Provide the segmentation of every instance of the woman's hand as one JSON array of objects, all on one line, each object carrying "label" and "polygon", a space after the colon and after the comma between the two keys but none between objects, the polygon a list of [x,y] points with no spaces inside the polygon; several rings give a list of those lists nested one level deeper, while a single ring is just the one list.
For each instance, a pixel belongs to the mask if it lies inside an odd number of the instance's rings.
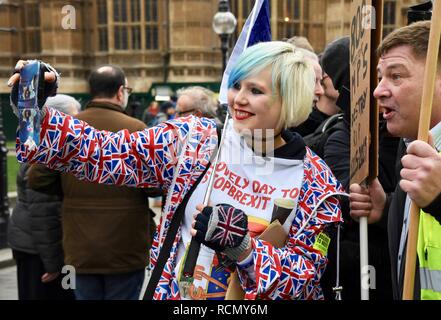
[{"label": "woman's hand", "polygon": [[[29,63],[29,61],[25,60],[19,60],[16,64],[15,69],[14,67],[15,72],[9,79],[7,84],[10,88],[11,87],[16,83],[18,82],[20,78],[20,74],[19,73],[23,67]],[[57,80],[57,74],[53,71],[45,71],[44,74],[44,78],[45,82],[52,83]]]},{"label": "woman's hand", "polygon": [[[56,70],[48,64],[43,62],[39,61],[39,76],[38,85],[34,89],[37,95],[38,101],[38,108],[42,109],[42,108],[48,97],[53,96],[57,93],[58,85],[58,80],[59,76]],[[8,86],[12,88],[11,91],[11,98],[10,100],[13,111],[19,117],[18,107],[19,93],[19,89],[20,73],[26,65],[32,62],[37,62],[35,61],[19,60],[16,64],[14,70],[14,74],[9,78],[8,82]]]},{"label": "woman's hand", "polygon": [[227,204],[219,204],[214,207],[199,205],[195,208],[199,211],[194,214],[194,219],[192,224],[191,235],[195,237],[197,241],[218,252],[224,253],[232,260],[236,261],[240,258],[246,257],[246,253],[250,253],[249,245],[250,241],[250,237],[248,233],[248,226],[247,215],[241,210],[233,207]]}]

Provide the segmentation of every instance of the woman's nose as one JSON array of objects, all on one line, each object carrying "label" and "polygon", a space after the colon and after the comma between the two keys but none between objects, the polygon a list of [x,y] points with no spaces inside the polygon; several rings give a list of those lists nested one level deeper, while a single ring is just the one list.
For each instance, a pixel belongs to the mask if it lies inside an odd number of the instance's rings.
[{"label": "woman's nose", "polygon": [[245,93],[243,88],[239,89],[241,90],[237,90],[234,98],[234,102],[237,104],[242,105],[247,104],[248,100]]},{"label": "woman's nose", "polygon": [[324,95],[324,89],[320,82],[317,82],[315,86],[315,92],[314,92],[317,98],[319,98]]}]

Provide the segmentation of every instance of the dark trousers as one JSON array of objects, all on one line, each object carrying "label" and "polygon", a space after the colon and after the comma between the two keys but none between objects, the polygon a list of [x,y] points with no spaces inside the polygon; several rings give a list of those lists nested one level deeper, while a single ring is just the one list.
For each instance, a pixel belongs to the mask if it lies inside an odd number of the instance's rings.
[{"label": "dark trousers", "polygon": [[[343,288],[342,295],[342,300],[361,300],[360,259],[359,242],[353,241],[346,241],[341,241],[340,264],[340,284]],[[392,300],[392,289],[390,267],[388,252],[386,247],[375,246],[375,243],[370,243],[368,260],[370,265],[375,268],[375,289],[369,289],[369,300],[376,301]],[[328,256],[329,262],[323,275],[321,281],[325,300],[335,300],[335,294],[332,289],[335,285],[336,281],[336,255],[335,238],[330,246]]]},{"label": "dark trousers", "polygon": [[42,283],[41,278],[45,272],[46,274],[43,263],[39,256],[40,255],[26,253],[21,251],[13,250],[13,256],[16,262],[17,272],[18,296],[18,300],[74,300],[75,298],[72,290],[66,290],[62,288],[61,283],[63,273],[56,279],[48,283]]},{"label": "dark trousers", "polygon": [[75,295],[77,300],[138,300],[144,279],[145,274],[145,270],[143,269],[139,271],[128,273],[103,275],[105,274],[76,274],[76,284]]}]

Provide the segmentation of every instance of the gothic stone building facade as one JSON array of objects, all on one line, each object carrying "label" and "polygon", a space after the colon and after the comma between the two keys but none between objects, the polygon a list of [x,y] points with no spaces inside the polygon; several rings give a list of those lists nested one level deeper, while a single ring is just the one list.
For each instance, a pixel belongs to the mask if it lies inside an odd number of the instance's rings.
[{"label": "gothic stone building facade", "polygon": [[[98,64],[113,63],[123,67],[135,92],[147,92],[153,82],[181,82],[186,83],[220,81],[222,61],[219,37],[212,31],[212,19],[217,10],[219,0],[39,0],[0,0],[0,76],[1,80],[0,93],[9,91],[5,84],[11,68],[18,58],[37,58],[51,63],[61,71],[63,79],[60,91],[70,93],[82,93],[87,91],[86,79],[90,69]],[[349,34],[350,19],[350,0],[271,0],[271,25],[274,39],[283,39],[298,35],[306,36],[317,52],[321,52],[327,43],[340,36]],[[385,32],[406,24],[406,7],[422,1],[413,0],[385,0],[384,14]],[[230,0],[230,6],[238,21],[237,31],[230,40],[233,44],[251,9],[255,0]]]}]

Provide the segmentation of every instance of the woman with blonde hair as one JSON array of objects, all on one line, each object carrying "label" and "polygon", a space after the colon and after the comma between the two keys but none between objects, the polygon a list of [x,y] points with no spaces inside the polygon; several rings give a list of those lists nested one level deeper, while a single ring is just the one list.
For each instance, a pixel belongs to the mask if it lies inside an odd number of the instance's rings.
[{"label": "woman with blonde hair", "polygon": [[[41,144],[33,150],[26,148],[20,140],[17,146],[18,160],[44,163],[52,168],[71,172],[80,178],[102,183],[146,187],[161,187],[167,191],[167,199],[151,250],[151,264],[154,268],[160,262],[160,251],[166,241],[167,235],[175,229],[176,235],[172,236],[170,250],[166,250],[164,265],[159,267],[160,276],[152,294],[154,299],[224,299],[231,271],[237,271],[246,299],[323,299],[319,281],[327,262],[328,227],[342,220],[337,196],[342,189],[324,162],[306,147],[301,137],[285,129],[304,122],[310,112],[314,93],[315,77],[313,69],[303,51],[286,42],[266,42],[250,47],[240,56],[230,75],[228,97],[229,111],[232,118],[227,125],[221,142],[219,158],[214,170],[210,165],[218,145],[218,134],[214,120],[190,116],[169,121],[152,128],[131,134],[126,131],[115,133],[96,130],[85,123],[51,109],[43,110]],[[188,298],[180,289],[179,284],[192,236],[201,244]],[[258,237],[276,217],[280,220],[289,237],[284,247],[277,248]],[[210,176],[215,177],[208,207],[202,205]]]}]

